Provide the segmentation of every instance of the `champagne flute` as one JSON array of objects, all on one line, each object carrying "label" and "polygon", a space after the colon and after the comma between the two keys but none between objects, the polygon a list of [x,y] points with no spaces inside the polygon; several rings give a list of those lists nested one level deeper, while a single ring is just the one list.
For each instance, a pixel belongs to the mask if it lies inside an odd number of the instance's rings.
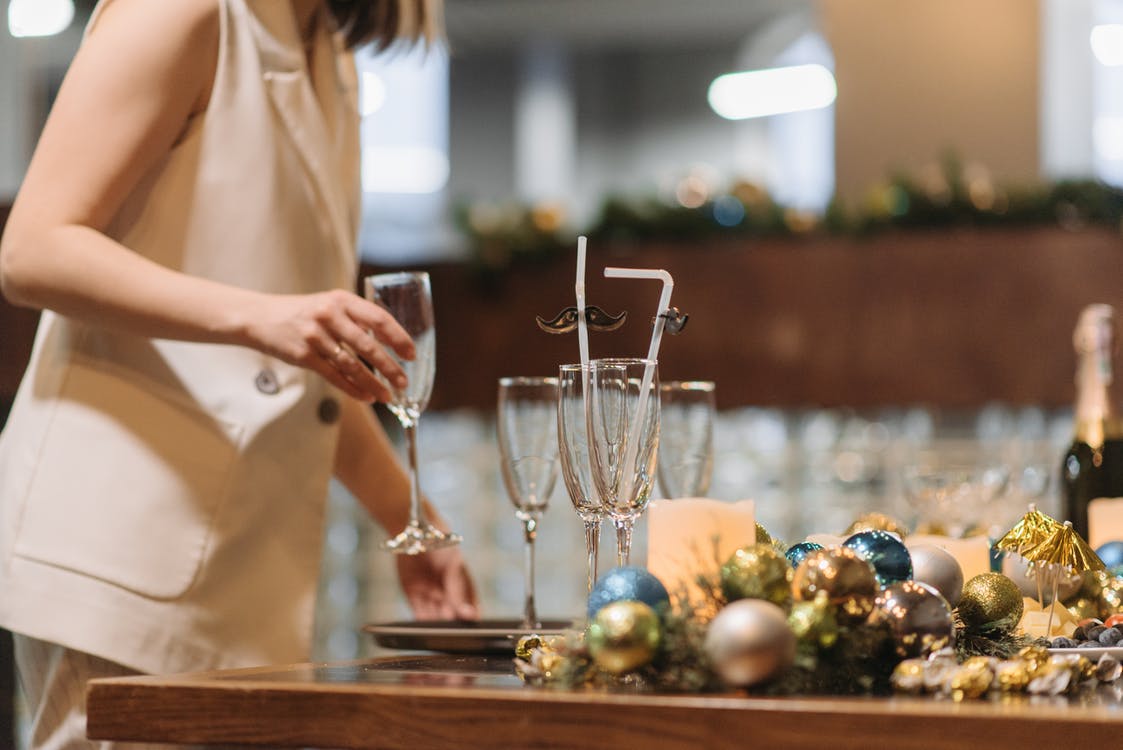
[{"label": "champagne flute", "polygon": [[555,484],[558,466],[558,441],[556,425],[556,406],[558,399],[558,379],[551,377],[505,377],[498,381],[497,429],[502,474],[508,495],[515,507],[516,517],[524,523],[525,541],[524,574],[525,585],[524,630],[540,627],[535,604],[534,545],[539,523]]},{"label": "champagne flute", "polygon": [[618,564],[623,567],[629,563],[633,523],[646,508],[655,477],[659,436],[659,401],[657,361],[646,359],[616,358],[590,362],[588,411],[587,416],[594,482],[617,531]]},{"label": "champagne flute", "polygon": [[559,367],[557,417],[557,425],[562,475],[569,497],[584,526],[587,561],[587,594],[591,592],[597,577],[600,529],[605,512],[593,479],[590,458],[587,422],[586,401],[590,368],[579,364],[566,364]]},{"label": "champagne flute", "polygon": [[716,413],[715,384],[711,381],[673,381],[660,384],[660,437],[658,451],[657,474],[660,488],[665,498],[703,497],[709,489],[713,466],[713,432]]},{"label": "champagne flute", "polygon": [[408,524],[400,533],[383,543],[383,547],[395,553],[413,555],[457,544],[462,540],[458,534],[440,530],[423,517],[420,495],[417,450],[417,428],[421,414],[428,405],[435,374],[435,330],[429,276],[424,272],[398,272],[369,276],[364,279],[365,296],[388,311],[414,340],[416,355],[412,361],[400,359],[391,348],[385,349],[405,371],[409,383],[404,390],[390,387],[393,397],[387,405],[402,426],[406,438],[410,485],[410,512]]}]

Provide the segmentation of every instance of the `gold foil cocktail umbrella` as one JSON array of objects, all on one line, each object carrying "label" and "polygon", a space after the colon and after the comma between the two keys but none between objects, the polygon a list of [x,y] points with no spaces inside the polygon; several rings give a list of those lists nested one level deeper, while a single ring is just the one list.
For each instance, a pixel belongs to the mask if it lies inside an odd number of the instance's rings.
[{"label": "gold foil cocktail umbrella", "polygon": [[1023,553],[1027,550],[1040,545],[1063,525],[1057,520],[1037,509],[1036,504],[1031,503],[1028,507],[1028,511],[1014,527],[994,543],[994,547],[1004,551],[1016,553],[1030,559]]}]

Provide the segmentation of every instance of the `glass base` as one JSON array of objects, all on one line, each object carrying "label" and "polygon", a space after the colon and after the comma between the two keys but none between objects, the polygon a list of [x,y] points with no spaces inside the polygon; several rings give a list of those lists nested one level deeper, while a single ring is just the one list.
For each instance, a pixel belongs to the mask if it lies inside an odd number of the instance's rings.
[{"label": "glass base", "polygon": [[462,540],[461,536],[453,532],[445,532],[429,524],[422,525],[416,522],[411,522],[396,536],[383,542],[382,549],[388,550],[396,554],[416,555],[434,550],[459,544]]}]

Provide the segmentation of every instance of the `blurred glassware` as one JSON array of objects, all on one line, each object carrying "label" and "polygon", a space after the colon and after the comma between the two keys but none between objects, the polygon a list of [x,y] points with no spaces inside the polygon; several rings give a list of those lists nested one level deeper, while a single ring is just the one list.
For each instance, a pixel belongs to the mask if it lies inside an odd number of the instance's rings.
[{"label": "blurred glassware", "polygon": [[515,508],[517,518],[523,523],[525,535],[524,578],[525,596],[523,628],[532,629],[540,626],[535,603],[534,545],[540,520],[556,482],[559,456],[557,427],[558,379],[551,377],[505,377],[498,380],[497,419],[497,434],[502,474],[508,495]]},{"label": "blurred glassware", "polygon": [[593,479],[606,510],[616,529],[618,566],[629,564],[633,522],[645,511],[655,477],[660,419],[660,405],[657,361],[635,358],[596,359],[590,363],[587,418]]},{"label": "blurred glassware", "polygon": [[660,433],[657,472],[660,490],[665,498],[704,497],[710,488],[714,457],[714,423],[716,414],[715,385],[712,381],[671,381],[660,385]]},{"label": "blurred glassware", "polygon": [[431,524],[422,514],[419,483],[417,449],[417,430],[421,413],[427,408],[435,377],[435,331],[429,274],[425,272],[399,272],[367,276],[364,281],[365,297],[386,309],[412,338],[415,346],[415,357],[411,360],[401,359],[390,347],[385,349],[404,370],[409,382],[404,390],[391,387],[393,398],[387,405],[402,426],[406,439],[410,484],[410,515],[406,527],[394,537],[383,543],[383,547],[395,553],[413,555],[460,543],[461,537],[456,533],[444,531]]},{"label": "blurred glassware", "polygon": [[589,387],[589,366],[577,364],[560,365],[558,381],[557,426],[563,480],[572,503],[583,523],[587,556],[587,594],[591,592],[597,577],[600,529],[605,513],[604,506],[592,476],[586,405],[586,393]]},{"label": "blurred glassware", "polygon": [[989,523],[994,504],[1001,499],[1010,488],[1010,470],[1007,464],[991,456],[983,444],[976,441],[949,441],[935,443],[914,451],[903,466],[903,483],[906,499],[917,516],[916,531],[957,537],[990,532]]}]

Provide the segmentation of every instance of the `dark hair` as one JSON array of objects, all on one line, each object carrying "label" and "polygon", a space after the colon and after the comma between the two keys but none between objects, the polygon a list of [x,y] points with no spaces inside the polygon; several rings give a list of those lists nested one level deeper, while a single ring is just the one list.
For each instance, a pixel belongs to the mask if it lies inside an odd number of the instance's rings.
[{"label": "dark hair", "polygon": [[367,43],[373,43],[380,49],[384,49],[399,38],[415,42],[424,39],[430,42],[442,36],[440,6],[440,0],[328,0],[327,4],[349,48],[353,48]]}]

